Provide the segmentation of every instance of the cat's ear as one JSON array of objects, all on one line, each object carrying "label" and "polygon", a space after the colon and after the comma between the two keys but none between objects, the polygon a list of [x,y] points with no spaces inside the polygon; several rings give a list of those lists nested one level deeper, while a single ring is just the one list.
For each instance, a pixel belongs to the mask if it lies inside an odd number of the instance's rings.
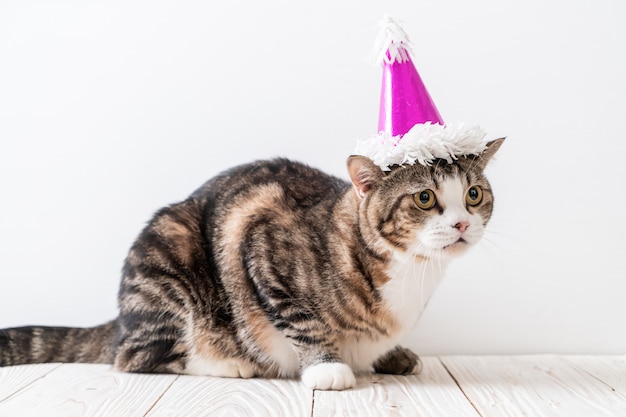
[{"label": "cat's ear", "polygon": [[367,157],[357,155],[355,156],[350,156],[347,161],[347,165],[349,174],[355,190],[357,194],[360,198],[364,198],[368,191],[376,186],[381,182],[384,175],[382,169],[376,165]]},{"label": "cat's ear", "polygon": [[501,146],[505,139],[506,138],[501,138],[494,140],[487,143],[486,148],[477,158],[477,165],[482,169],[484,169],[488,163]]}]

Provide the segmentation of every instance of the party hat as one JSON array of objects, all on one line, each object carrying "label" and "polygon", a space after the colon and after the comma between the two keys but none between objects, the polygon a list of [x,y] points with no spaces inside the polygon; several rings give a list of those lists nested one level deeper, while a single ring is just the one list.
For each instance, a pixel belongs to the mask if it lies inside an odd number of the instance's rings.
[{"label": "party hat", "polygon": [[378,60],[382,62],[383,72],[380,102],[379,122],[378,127],[379,132],[387,132],[393,136],[406,134],[415,124],[421,124],[429,122],[444,125],[443,120],[410,57],[409,44],[409,39],[405,32],[387,15],[381,24],[381,30],[377,44],[382,46],[376,46],[385,54]]},{"label": "party hat", "polygon": [[378,134],[357,143],[356,154],[369,157],[376,164],[385,170],[389,170],[390,166],[417,163],[427,165],[436,159],[444,159],[450,163],[464,155],[479,154],[486,148],[485,133],[479,126],[466,126],[462,124],[445,124],[434,102],[424,84],[411,58],[411,43],[403,29],[387,14],[380,24],[380,30],[374,51],[375,58],[382,66],[383,72],[379,116]]}]

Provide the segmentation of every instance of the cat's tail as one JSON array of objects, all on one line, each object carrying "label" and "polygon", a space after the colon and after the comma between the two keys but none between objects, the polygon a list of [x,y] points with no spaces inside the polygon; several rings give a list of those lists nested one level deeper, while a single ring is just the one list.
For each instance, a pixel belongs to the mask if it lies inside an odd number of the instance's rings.
[{"label": "cat's tail", "polygon": [[116,320],[91,328],[76,328],[33,326],[14,328],[0,329],[0,366],[60,362],[68,363],[72,362],[85,363],[112,363],[114,352],[113,344],[117,329]]}]

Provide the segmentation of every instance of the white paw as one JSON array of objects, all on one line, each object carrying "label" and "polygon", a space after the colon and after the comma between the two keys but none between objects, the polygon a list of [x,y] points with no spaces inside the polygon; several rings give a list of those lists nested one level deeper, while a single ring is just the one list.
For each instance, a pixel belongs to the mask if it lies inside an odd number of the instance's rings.
[{"label": "white paw", "polygon": [[350,367],[343,363],[321,363],[305,369],[302,375],[302,382],[308,387],[312,389],[327,390],[342,390],[356,386],[356,379]]}]

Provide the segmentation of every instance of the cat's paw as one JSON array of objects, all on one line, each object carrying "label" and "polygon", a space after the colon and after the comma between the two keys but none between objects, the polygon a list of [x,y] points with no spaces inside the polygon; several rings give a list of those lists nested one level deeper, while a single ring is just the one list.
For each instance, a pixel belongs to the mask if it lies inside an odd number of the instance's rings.
[{"label": "cat's paw", "polygon": [[374,365],[374,368],[377,373],[401,375],[408,375],[419,374],[422,370],[422,363],[418,356],[409,349],[398,346],[377,360]]},{"label": "cat's paw", "polygon": [[350,367],[343,363],[320,363],[306,368],[302,374],[302,382],[308,387],[312,389],[327,390],[342,390],[354,387],[356,386],[356,379]]},{"label": "cat's paw", "polygon": [[219,360],[209,359],[199,356],[195,356],[191,355],[187,360],[184,373],[192,375],[209,376],[236,378],[251,378],[255,376],[255,371],[254,367],[244,361],[232,359],[225,359]]}]

